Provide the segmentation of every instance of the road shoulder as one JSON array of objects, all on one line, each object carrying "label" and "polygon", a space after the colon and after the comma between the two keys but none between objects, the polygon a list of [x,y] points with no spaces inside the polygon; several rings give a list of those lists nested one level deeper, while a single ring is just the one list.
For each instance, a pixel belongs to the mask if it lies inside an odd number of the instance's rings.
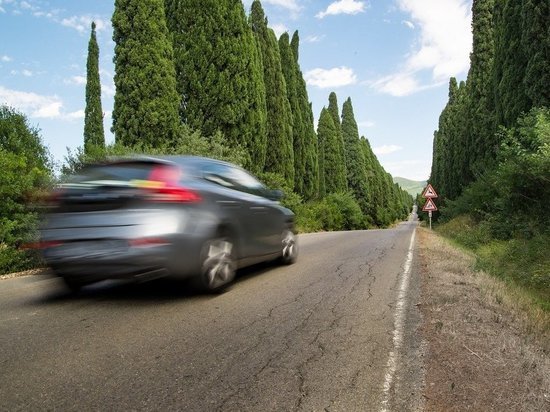
[{"label": "road shoulder", "polygon": [[461,411],[465,410],[488,411],[538,411],[550,409],[550,360],[548,353],[550,338],[548,330],[534,333],[525,314],[507,303],[504,290],[498,281],[483,273],[473,271],[474,258],[452,246],[444,239],[421,227],[418,231],[418,252],[421,275],[421,298],[419,304],[423,318],[422,334],[426,345],[426,379],[424,393],[426,411]]}]

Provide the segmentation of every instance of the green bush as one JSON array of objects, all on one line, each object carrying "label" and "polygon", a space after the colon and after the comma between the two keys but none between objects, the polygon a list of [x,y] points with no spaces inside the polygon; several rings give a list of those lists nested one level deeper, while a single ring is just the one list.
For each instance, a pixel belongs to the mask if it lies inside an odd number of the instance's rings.
[{"label": "green bush", "polygon": [[0,106],[0,113],[0,224],[0,274],[31,268],[37,264],[39,257],[34,253],[20,249],[24,243],[36,240],[38,217],[35,201],[40,194],[46,192],[52,182],[51,164],[47,150],[42,144],[37,130],[29,126],[25,116],[5,106]]},{"label": "green bush", "polygon": [[330,231],[347,230],[363,229],[367,228],[366,220],[362,212],[358,203],[350,193],[330,194],[322,200],[312,201],[298,205],[295,211],[297,218],[297,226],[300,232]]},{"label": "green bush", "polygon": [[208,157],[231,162],[242,166],[247,158],[246,151],[240,147],[229,147],[226,143],[221,133],[217,133],[213,136],[207,137],[202,136],[200,132],[191,130],[187,126],[182,125],[177,140],[169,144],[162,143],[157,146],[153,147],[145,145],[139,145],[128,147],[118,143],[109,144],[104,148],[94,148],[86,154],[81,146],[74,151],[69,150],[61,169],[62,175],[69,175],[75,173],[86,164],[103,160],[109,157],[119,157],[135,155],[187,155]]},{"label": "green bush", "polygon": [[543,108],[532,110],[520,119],[514,128],[499,130],[499,139],[502,143],[496,168],[487,172],[465,190],[459,199],[445,202],[440,221],[444,223],[437,228],[439,232],[455,240],[476,253],[478,267],[530,291],[543,308],[550,310],[550,256],[548,252],[550,243],[550,109]]},{"label": "green bush", "polygon": [[476,181],[465,189],[461,197],[453,201],[447,200],[442,212],[441,221],[448,221],[458,216],[468,214],[477,224],[482,222],[493,238],[504,240],[519,238],[528,239],[548,231],[550,226],[550,109],[534,109],[519,120],[515,128],[500,130],[500,139],[503,143],[498,157],[499,163],[495,169],[487,172]]}]

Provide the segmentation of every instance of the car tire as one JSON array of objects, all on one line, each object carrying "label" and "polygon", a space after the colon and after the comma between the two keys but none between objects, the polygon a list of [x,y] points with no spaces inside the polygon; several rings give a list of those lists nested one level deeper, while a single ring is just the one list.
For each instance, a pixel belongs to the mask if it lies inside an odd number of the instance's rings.
[{"label": "car tire", "polygon": [[281,255],[279,259],[280,263],[285,265],[289,265],[295,263],[297,259],[298,255],[298,248],[296,236],[292,228],[287,228],[283,233],[281,237]]},{"label": "car tire", "polygon": [[75,294],[79,292],[85,285],[86,284],[82,282],[69,277],[63,277],[63,280],[66,286],[70,291],[70,292]]},{"label": "car tire", "polygon": [[207,241],[203,246],[201,253],[201,271],[200,275],[196,280],[197,286],[203,291],[210,293],[218,293],[224,291],[234,279],[237,267],[235,257],[235,244],[229,236],[219,236]]}]

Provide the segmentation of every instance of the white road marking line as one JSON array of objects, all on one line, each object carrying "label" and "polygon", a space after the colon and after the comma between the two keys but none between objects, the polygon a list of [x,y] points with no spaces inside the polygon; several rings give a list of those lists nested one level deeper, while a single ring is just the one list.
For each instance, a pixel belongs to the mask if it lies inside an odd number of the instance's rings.
[{"label": "white road marking line", "polygon": [[387,412],[390,396],[390,392],[397,366],[398,357],[403,341],[403,337],[406,314],[406,296],[408,288],[413,258],[414,242],[416,230],[414,228],[411,238],[399,288],[396,309],[394,315],[393,349],[390,353],[386,368],[383,397],[381,412]]}]

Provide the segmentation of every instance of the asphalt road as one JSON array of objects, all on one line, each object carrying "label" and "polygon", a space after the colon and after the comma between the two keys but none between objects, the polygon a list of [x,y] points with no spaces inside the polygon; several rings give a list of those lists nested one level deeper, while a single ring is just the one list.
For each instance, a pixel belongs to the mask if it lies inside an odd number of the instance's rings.
[{"label": "asphalt road", "polygon": [[[132,285],[110,282],[92,286],[72,297],[57,279],[43,275],[0,280],[0,410],[164,410],[197,411],[353,411],[412,410],[418,409],[422,379],[422,346],[416,330],[420,321],[414,303],[419,292],[414,257],[411,268],[407,262],[415,222],[408,222],[388,230],[325,233],[300,236],[300,256],[296,264],[286,267],[264,265],[241,272],[234,286],[224,294],[213,296],[192,294],[180,283],[161,281]],[[409,270],[410,282],[402,282]]]}]

